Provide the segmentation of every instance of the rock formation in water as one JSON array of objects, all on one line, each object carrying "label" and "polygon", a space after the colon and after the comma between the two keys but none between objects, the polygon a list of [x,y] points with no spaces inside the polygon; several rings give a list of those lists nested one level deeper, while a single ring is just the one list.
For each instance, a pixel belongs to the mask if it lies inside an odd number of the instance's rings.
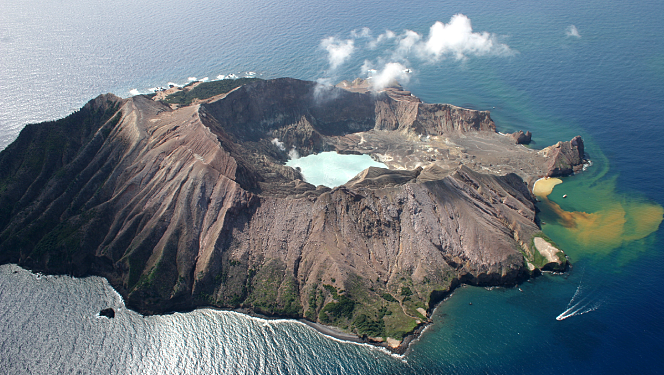
[{"label": "rock formation in water", "polygon": [[[306,318],[394,344],[426,320],[433,306],[458,284],[489,285],[513,284],[542,268],[565,269],[564,255],[552,262],[537,251],[532,241],[540,231],[536,224],[534,199],[525,183],[545,174],[570,172],[583,155],[581,138],[549,148],[543,156],[497,134],[489,113],[442,104],[426,104],[399,88],[376,93],[327,87],[291,78],[253,82],[200,103],[176,109],[142,95],[123,100],[110,94],[98,97],[65,119],[25,127],[16,141],[0,153],[0,263],[14,262],[40,272],[104,276],[123,296],[128,306],[148,314],[210,306],[245,309],[263,314]],[[388,164],[391,169],[369,168],[344,185],[334,189],[306,184],[298,171],[284,165],[293,147],[302,155],[329,150],[368,154]]]},{"label": "rock formation in water", "polygon": [[585,159],[583,139],[579,136],[575,136],[570,142],[559,142],[538,152],[549,160],[546,167],[547,171],[546,176],[553,177],[566,176],[579,171],[582,167]]},{"label": "rock formation in water", "polygon": [[517,144],[530,144],[532,137],[532,133],[529,131],[525,132],[525,134],[522,130],[518,130],[520,131],[513,133],[510,135],[514,140]]}]

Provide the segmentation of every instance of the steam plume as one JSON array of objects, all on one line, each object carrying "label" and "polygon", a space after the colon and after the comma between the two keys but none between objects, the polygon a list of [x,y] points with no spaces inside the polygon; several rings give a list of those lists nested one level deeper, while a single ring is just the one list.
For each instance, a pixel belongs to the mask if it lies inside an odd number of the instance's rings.
[{"label": "steam plume", "polygon": [[[379,51],[379,56],[373,60],[365,60],[361,72],[371,77],[375,89],[382,89],[396,80],[406,84],[414,70],[412,62],[428,64],[451,58],[460,61],[479,56],[508,56],[516,54],[508,45],[499,42],[495,34],[487,32],[474,32],[469,18],[462,14],[456,14],[446,23],[438,21],[431,26],[426,36],[415,31],[406,29],[400,35],[389,29],[375,37],[372,36],[372,31],[366,27],[350,31],[350,39],[344,40],[329,36],[321,41],[321,47],[327,51],[329,67],[326,74],[334,75],[337,69],[349,59],[352,54],[362,49]],[[334,77],[328,77],[319,82],[331,83]],[[578,31],[572,26],[572,35],[578,36]]]},{"label": "steam plume", "polygon": [[567,37],[572,37],[581,38],[581,36],[578,31],[578,30],[575,25],[571,25],[567,27],[565,32]]}]

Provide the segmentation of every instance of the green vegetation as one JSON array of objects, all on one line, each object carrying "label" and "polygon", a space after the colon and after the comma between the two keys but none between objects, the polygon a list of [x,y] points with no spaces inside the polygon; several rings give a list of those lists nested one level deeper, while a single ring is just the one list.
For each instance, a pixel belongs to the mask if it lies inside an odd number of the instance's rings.
[{"label": "green vegetation", "polygon": [[342,318],[352,319],[354,310],[357,303],[346,295],[338,295],[338,302],[330,302],[323,308],[319,314],[319,319],[324,323],[331,323],[338,320]]},{"label": "green vegetation", "polygon": [[[366,335],[372,337],[391,337],[399,340],[414,330],[421,321],[425,321],[426,317],[417,311],[417,308],[426,308],[425,301],[421,301],[418,295],[430,295],[429,288],[425,291],[415,290],[410,277],[404,277],[400,280],[403,282],[397,291],[406,301],[400,302],[395,296],[394,291],[390,292],[357,275],[349,275],[344,284],[348,291],[344,294],[332,285],[324,284],[318,287],[318,293],[309,292],[310,302],[309,311],[314,311],[313,303],[316,298],[317,306],[319,306],[324,293],[335,299],[328,303],[320,310],[318,317],[319,321],[326,324],[331,324],[359,335]],[[368,286],[373,286],[373,290]],[[312,316],[310,312],[308,318]]]},{"label": "green vegetation", "polygon": [[[234,306],[243,305],[252,307],[258,311],[267,314],[274,314],[288,316],[301,316],[303,313],[303,308],[299,299],[299,291],[296,279],[291,275],[285,275],[285,264],[279,260],[274,259],[270,259],[256,270],[254,275],[248,279],[249,287],[242,289],[242,294],[246,294],[249,289],[248,297],[244,299],[241,294],[237,294],[237,297],[230,295],[228,302],[232,301]],[[232,285],[224,285],[225,288],[232,287]],[[254,273],[249,271],[250,274]]]},{"label": "green vegetation", "polygon": [[[159,301],[170,297],[176,290],[177,284],[182,281],[173,260],[177,253],[177,241],[167,241],[164,246],[159,257],[150,269],[145,268],[146,264],[142,265],[143,271],[140,266],[136,269],[136,273],[142,272],[140,277],[133,289],[132,293],[135,293],[136,297],[147,300],[152,299]],[[144,256],[150,256],[150,246],[140,246],[137,248],[137,252],[143,252]],[[174,238],[178,238],[181,234],[177,229],[173,234]]]},{"label": "green vegetation", "polygon": [[405,315],[401,312],[402,313],[395,313],[388,316],[386,315],[384,319],[386,326],[385,337],[391,337],[395,339],[400,340],[409,333],[413,331],[417,327],[418,323],[413,319]]},{"label": "green vegetation", "polygon": [[143,268],[149,257],[142,252],[135,249],[130,250],[126,259],[129,264],[128,289],[132,289],[138,284],[143,272]]},{"label": "green vegetation", "polygon": [[282,262],[275,260],[269,260],[258,269],[252,280],[252,290],[246,301],[256,309],[265,313],[274,313],[279,307],[277,303],[279,289],[283,281],[283,277],[285,266]]},{"label": "green vegetation", "polygon": [[[194,99],[206,99],[221,94],[226,93],[238,87],[260,79],[256,78],[240,78],[238,79],[226,79],[217,81],[205,82],[199,84],[191,90],[185,91],[186,90],[179,91],[167,96],[163,101],[170,104],[176,104],[182,106],[190,105]],[[184,87],[189,86],[194,83],[191,83]]]},{"label": "green vegetation", "polygon": [[385,333],[385,323],[383,319],[383,316],[379,316],[378,319],[373,319],[364,314],[359,314],[355,319],[353,323],[356,328],[358,333],[362,335],[366,334],[366,335],[374,337],[382,337]]},{"label": "green vegetation", "polygon": [[325,305],[321,310],[318,317],[321,322],[326,323],[332,323],[340,320],[353,318],[353,314],[357,304],[358,303],[347,294],[339,294],[336,287],[325,283],[323,286],[337,302],[331,302]]},{"label": "green vegetation", "polygon": [[285,278],[280,287],[279,294],[279,306],[274,312],[278,314],[288,316],[301,316],[302,312],[302,307],[300,303],[298,290],[295,278],[291,276]]},{"label": "green vegetation", "polygon": [[[69,248],[70,251],[77,250],[79,246],[75,242],[71,240],[71,236],[78,230],[78,227],[72,225],[67,222],[60,223],[40,240],[35,247],[31,255],[38,257],[45,254],[59,251],[60,247]],[[62,243],[66,241],[66,245]]]},{"label": "green vegetation", "polygon": [[104,138],[108,138],[108,137],[112,131],[119,122],[122,116],[122,112],[117,112],[114,117],[110,120],[109,120],[107,125],[101,128],[101,131],[104,136]]},{"label": "green vegetation", "polygon": [[[535,238],[539,237],[543,239],[556,248],[559,249],[559,246],[552,240],[542,232],[538,232],[531,238],[530,245],[532,256],[524,253],[524,257],[532,264],[537,268],[542,269],[545,265],[549,263],[548,259],[540,253],[535,245]],[[561,263],[560,267],[557,266],[553,269],[563,268],[567,265],[567,259],[562,251],[556,254]]]},{"label": "green vegetation", "polygon": [[214,297],[206,293],[201,292],[201,293],[198,294],[198,298],[208,304],[213,305],[215,304],[215,301]]},{"label": "green vegetation", "polygon": [[323,287],[330,292],[335,299],[338,298],[337,290],[336,287],[333,286],[328,284],[324,284]]},{"label": "green vegetation", "polygon": [[536,248],[533,243],[531,247],[533,254],[528,260],[534,266],[539,269],[542,269],[548,262],[547,258],[542,255]]},{"label": "green vegetation", "polygon": [[324,303],[324,296],[322,291],[318,289],[318,284],[314,284],[311,289],[309,293],[308,306],[307,312],[305,313],[305,317],[310,320],[315,321],[317,316],[317,310],[320,304]]}]

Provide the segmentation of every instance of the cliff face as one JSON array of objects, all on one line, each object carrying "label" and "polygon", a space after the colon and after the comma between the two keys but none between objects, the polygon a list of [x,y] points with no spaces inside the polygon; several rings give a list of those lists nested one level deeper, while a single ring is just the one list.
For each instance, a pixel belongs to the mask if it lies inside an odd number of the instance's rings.
[{"label": "cliff face", "polygon": [[585,158],[584,144],[581,136],[577,136],[567,142],[559,142],[540,151],[539,153],[548,159],[546,167],[548,177],[553,177],[566,176],[578,171],[582,168]]},{"label": "cliff face", "polygon": [[332,149],[340,137],[364,131],[411,136],[496,133],[488,113],[394,98],[394,94],[365,94],[318,87],[313,83],[287,79],[255,82],[239,88],[221,99],[176,110],[142,96],[122,100],[111,95],[100,96],[75,114],[53,123],[27,126],[16,141],[0,154],[0,262],[15,262],[41,272],[104,275],[125,298],[128,305],[143,312],[156,313],[207,305],[245,308],[264,313],[300,317],[335,325],[361,335],[400,338],[426,319],[428,309],[459,282],[483,285],[513,283],[536,268],[538,253],[531,240],[536,232],[534,201],[522,178],[514,174],[499,176],[478,173],[463,165],[450,172],[434,164],[409,171],[368,169],[347,184],[332,190],[304,183],[299,172],[283,165],[288,153],[273,144],[274,137],[305,154]]}]

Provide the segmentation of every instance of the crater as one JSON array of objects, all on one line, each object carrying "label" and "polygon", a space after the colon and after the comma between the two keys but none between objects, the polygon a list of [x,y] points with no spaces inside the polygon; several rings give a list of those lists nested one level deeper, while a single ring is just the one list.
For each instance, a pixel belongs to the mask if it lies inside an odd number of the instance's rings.
[{"label": "crater", "polygon": [[340,154],[333,151],[329,151],[289,160],[286,165],[299,170],[305,181],[315,186],[321,185],[332,188],[342,185],[346,183],[361,172],[370,167],[387,168],[385,164],[375,161],[368,155],[358,155]]}]

